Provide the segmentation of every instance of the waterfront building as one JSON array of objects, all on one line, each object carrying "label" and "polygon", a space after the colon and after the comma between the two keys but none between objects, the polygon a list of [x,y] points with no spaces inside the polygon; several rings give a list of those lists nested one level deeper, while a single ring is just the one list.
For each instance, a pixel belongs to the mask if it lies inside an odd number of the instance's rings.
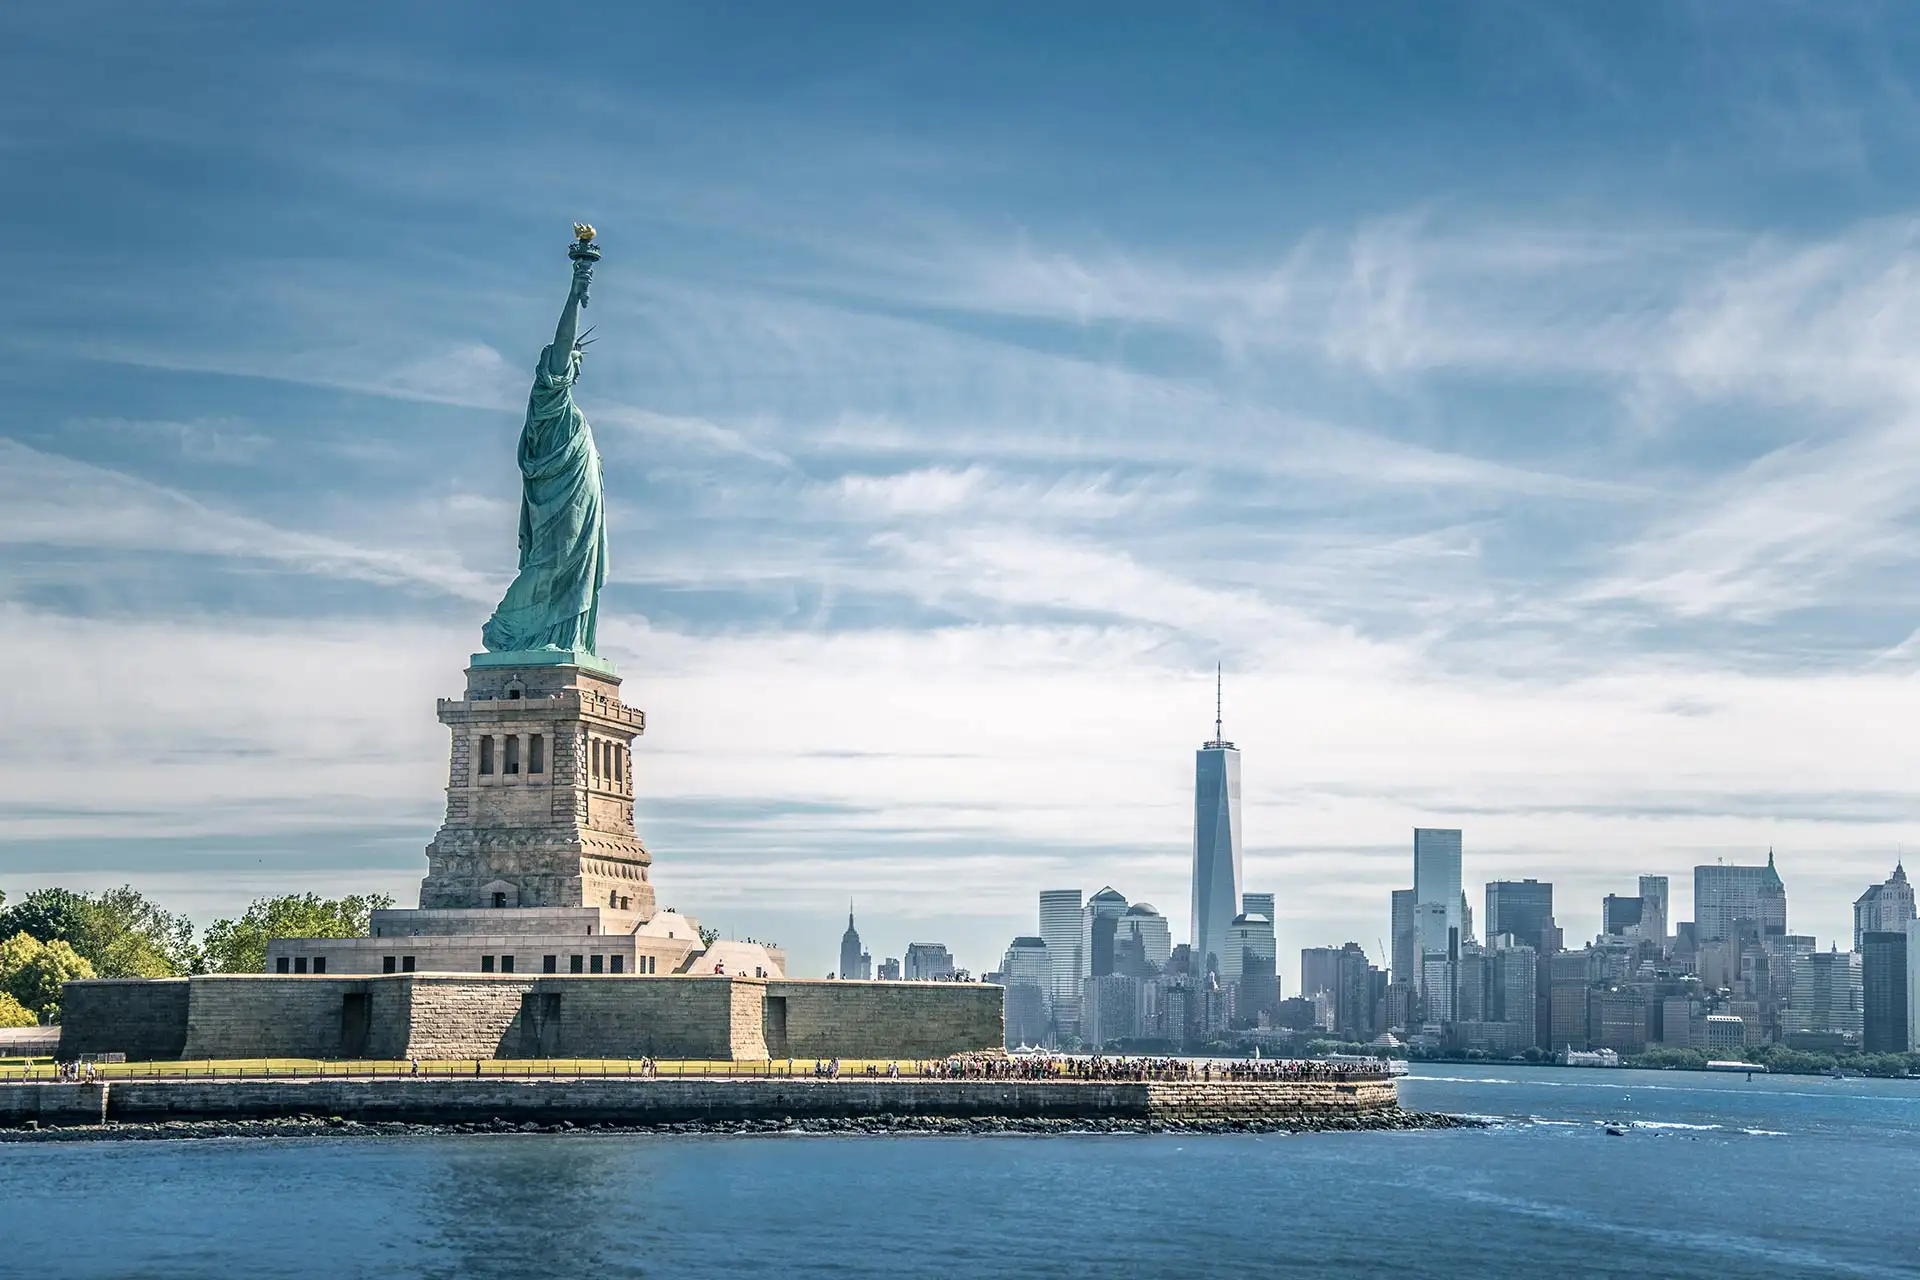
[{"label": "waterfront building", "polygon": [[1241,759],[1236,746],[1223,738],[1217,671],[1215,736],[1196,752],[1195,808],[1192,871],[1192,943],[1197,977],[1224,969],[1228,930],[1238,913],[1242,868]]},{"label": "waterfront building", "polygon": [[1502,943],[1487,953],[1485,1015],[1487,1022],[1511,1024],[1515,1029],[1511,1037],[1521,1049],[1536,1044],[1538,1038],[1537,1019],[1538,953],[1534,947],[1521,943]]},{"label": "waterfront building", "polygon": [[1040,935],[1046,944],[1052,978],[1049,1009],[1059,1037],[1064,1042],[1077,1036],[1079,1029],[1081,984],[1084,974],[1082,890],[1077,889],[1043,890],[1039,896]]},{"label": "waterfront building", "polygon": [[1124,896],[1110,886],[1106,886],[1092,895],[1087,901],[1082,914],[1082,939],[1083,955],[1087,968],[1082,977],[1099,977],[1114,973],[1114,950],[1117,924],[1127,911],[1128,903]]},{"label": "waterfront building", "polygon": [[1609,1049],[1620,1055],[1638,1054],[1645,1050],[1647,1042],[1647,1013],[1644,993],[1638,986],[1624,985],[1590,986],[1588,1019],[1590,1048]]},{"label": "waterfront building", "polygon": [[1117,926],[1115,946],[1115,970],[1139,977],[1149,977],[1161,973],[1168,965],[1172,951],[1170,926],[1165,917],[1150,903],[1140,902],[1130,905]]},{"label": "waterfront building", "polygon": [[1638,882],[1639,894],[1642,905],[1641,936],[1656,943],[1664,954],[1667,944],[1670,919],[1670,882],[1667,876],[1641,875]]},{"label": "waterfront building", "polygon": [[1862,937],[1861,950],[1863,1001],[1863,1051],[1870,1053],[1904,1053],[1909,1051],[1913,1038],[1909,1024],[1910,930],[1865,933]]},{"label": "waterfront building", "polygon": [[1749,1041],[1746,1020],[1737,1014],[1708,1014],[1705,1020],[1705,1047],[1710,1054],[1744,1048]]},{"label": "waterfront building", "polygon": [[956,972],[953,960],[945,944],[936,942],[924,943],[909,943],[905,958],[905,979],[910,980],[951,980]]},{"label": "waterfront building", "polygon": [[853,912],[850,906],[847,928],[841,939],[838,975],[842,980],[851,979],[866,980],[871,978],[871,955],[863,951],[860,935],[855,928]]},{"label": "waterfront building", "polygon": [[1907,944],[1906,948],[1907,968],[1906,989],[1908,1000],[1906,1023],[1908,1037],[1907,1052],[1920,1054],[1920,920],[1910,920],[1906,927]]},{"label": "waterfront building", "polygon": [[1870,932],[1903,932],[1916,917],[1915,892],[1904,871],[1903,863],[1897,863],[1892,875],[1884,882],[1871,887],[1854,903],[1854,950],[1860,950],[1863,935]]},{"label": "waterfront building", "polygon": [[1861,957],[1857,952],[1841,953],[1835,949],[1825,953],[1814,952],[1793,958],[1791,991],[1781,1029],[1788,1033],[1805,1032],[1838,1034],[1858,1041],[1864,1032],[1864,989]]},{"label": "waterfront building", "polygon": [[1787,894],[1776,869],[1771,849],[1765,866],[1712,865],[1695,867],[1694,876],[1696,940],[1701,945],[1735,938],[1737,920],[1752,920],[1760,937],[1787,933]]},{"label": "waterfront building", "polygon": [[1008,1047],[1039,1046],[1046,1042],[1050,1020],[1051,970],[1044,940],[1036,935],[1014,938],[1003,957],[1000,977],[1006,989],[1005,1010],[1005,1041]]}]

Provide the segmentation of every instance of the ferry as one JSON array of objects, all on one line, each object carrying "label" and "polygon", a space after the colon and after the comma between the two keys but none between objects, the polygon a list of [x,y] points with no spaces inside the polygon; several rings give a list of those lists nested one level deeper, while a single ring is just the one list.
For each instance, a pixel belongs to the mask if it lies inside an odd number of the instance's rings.
[{"label": "ferry", "polygon": [[1569,1047],[1562,1055],[1562,1063],[1570,1067],[1617,1068],[1621,1066],[1620,1059],[1616,1051],[1605,1048],[1589,1051],[1581,1051],[1573,1050]]},{"label": "ferry", "polygon": [[1391,1077],[1408,1075],[1408,1064],[1403,1060],[1351,1054],[1330,1054],[1318,1060],[1332,1066],[1367,1072],[1379,1072]]},{"label": "ferry", "polygon": [[1749,1063],[1744,1061],[1714,1060],[1706,1063],[1704,1070],[1719,1072],[1734,1072],[1750,1074],[1768,1074],[1769,1068],[1764,1064]]}]

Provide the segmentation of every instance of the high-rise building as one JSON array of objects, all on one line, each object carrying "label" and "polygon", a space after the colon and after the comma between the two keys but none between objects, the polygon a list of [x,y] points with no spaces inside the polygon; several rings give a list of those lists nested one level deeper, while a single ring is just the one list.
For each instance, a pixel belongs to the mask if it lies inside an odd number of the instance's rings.
[{"label": "high-rise building", "polygon": [[1159,974],[1167,967],[1172,950],[1170,927],[1164,916],[1150,903],[1138,902],[1129,906],[1117,925],[1115,943],[1115,971],[1139,977],[1149,977]]},{"label": "high-rise building", "polygon": [[[1457,829],[1414,829],[1415,946],[1421,968],[1421,994],[1428,1002],[1428,1021],[1447,1021],[1437,1015],[1434,986],[1435,977],[1448,988],[1445,1002],[1449,1012],[1452,1007],[1452,967],[1457,960],[1461,941],[1466,937],[1462,883],[1462,832]],[[1434,970],[1435,959],[1445,962],[1443,969]]]},{"label": "high-rise building", "polygon": [[1196,752],[1195,812],[1192,884],[1192,945],[1199,980],[1208,972],[1224,970],[1228,931],[1238,913],[1242,868],[1242,836],[1240,752],[1222,736],[1217,672],[1215,737]]},{"label": "high-rise building", "polygon": [[948,980],[954,976],[955,966],[947,947],[941,943],[917,943],[909,943],[905,958],[905,979],[910,980]]},{"label": "high-rise building", "polygon": [[1592,960],[1589,951],[1561,952],[1549,958],[1547,965],[1549,976],[1549,1023],[1547,1031],[1548,1046],[1557,1053],[1568,1048],[1579,1050],[1589,1048],[1588,991],[1592,984]]},{"label": "high-rise building", "polygon": [[1646,995],[1641,987],[1629,985],[1607,985],[1589,987],[1589,1048],[1610,1049],[1623,1056],[1644,1052],[1648,1038]]},{"label": "high-rise building", "polygon": [[1906,984],[1908,1003],[1906,1023],[1908,1034],[1907,1052],[1920,1054],[1920,920],[1908,921],[1906,931],[1907,941],[1906,952],[1908,966]]},{"label": "high-rise building", "polygon": [[1859,951],[1863,934],[1870,932],[1902,932],[1916,917],[1915,892],[1904,871],[1903,863],[1898,863],[1887,881],[1870,887],[1854,904],[1854,948]]},{"label": "high-rise building", "polygon": [[1061,1038],[1071,1038],[1079,1033],[1080,995],[1085,963],[1084,951],[1082,892],[1079,888],[1041,891],[1039,905],[1040,935],[1046,944],[1052,978],[1050,1012]]},{"label": "high-rise building", "polygon": [[1909,1024],[1911,1005],[1908,986],[1910,930],[1897,932],[1873,932],[1862,935],[1861,956],[1863,999],[1863,1051],[1869,1053],[1904,1053],[1909,1051],[1913,1038]]},{"label": "high-rise building", "polygon": [[1487,883],[1485,887],[1485,932],[1488,945],[1502,935],[1510,935],[1518,942],[1539,950],[1553,925],[1553,884],[1528,879],[1520,881],[1499,881]]},{"label": "high-rise building", "polygon": [[1087,899],[1082,918],[1082,944],[1088,971],[1081,976],[1105,976],[1114,972],[1114,945],[1118,922],[1125,914],[1128,905],[1124,895],[1107,885]]},{"label": "high-rise building", "polygon": [[1415,904],[1414,891],[1409,888],[1392,892],[1390,969],[1393,982],[1417,988],[1418,980],[1413,919]]},{"label": "high-rise building", "polygon": [[1005,986],[1005,1040],[1008,1047],[1039,1046],[1046,1042],[1050,1020],[1050,995],[1052,976],[1044,940],[1036,936],[1015,937],[1004,956],[1000,972]]},{"label": "high-rise building", "polygon": [[1508,1041],[1517,1050],[1536,1044],[1538,1002],[1536,993],[1538,974],[1537,952],[1533,946],[1523,943],[1502,944],[1486,953],[1486,978],[1485,1017],[1488,1022],[1513,1025],[1514,1030]]},{"label": "high-rise building", "polygon": [[1269,892],[1242,892],[1241,897],[1241,914],[1261,915],[1275,924],[1277,931],[1276,894]]},{"label": "high-rise building", "polygon": [[880,965],[876,976],[879,980],[892,981],[902,981],[902,966],[899,958],[887,957]]},{"label": "high-rise building", "polygon": [[1787,932],[1787,897],[1770,849],[1765,866],[1697,865],[1694,874],[1696,940],[1700,945],[1736,938],[1735,921],[1751,920],[1759,937],[1781,936]]},{"label": "high-rise building", "polygon": [[1379,971],[1372,966],[1363,948],[1357,942],[1348,942],[1338,950],[1339,959],[1334,989],[1335,1009],[1334,1030],[1348,1041],[1363,1041],[1373,1036],[1376,1007],[1381,993],[1376,988]]},{"label": "high-rise building", "polygon": [[1837,949],[1824,953],[1815,952],[1793,956],[1791,967],[1791,992],[1781,1025],[1784,1032],[1811,1032],[1839,1034],[1859,1038],[1864,1030],[1863,1000],[1864,994],[1861,958],[1857,952],[1841,953]]},{"label": "high-rise building", "polygon": [[1335,991],[1339,985],[1342,953],[1340,948],[1330,947],[1302,948],[1300,955],[1300,983],[1298,995],[1309,999],[1321,993]]},{"label": "high-rise building", "polygon": [[847,928],[841,940],[838,976],[842,979],[867,979],[871,977],[871,957],[863,951],[860,937],[855,927],[853,913],[850,906]]},{"label": "high-rise building", "polygon": [[1670,895],[1670,882],[1667,876],[1641,875],[1638,882],[1639,894],[1642,905],[1641,936],[1654,942],[1664,951],[1668,939]]},{"label": "high-rise building", "polygon": [[1643,917],[1643,900],[1638,897],[1625,897],[1609,893],[1603,900],[1603,934],[1610,936],[1628,936],[1631,929],[1633,936],[1638,936]]},{"label": "high-rise building", "polygon": [[1231,921],[1227,934],[1225,960],[1219,971],[1222,985],[1235,988],[1234,1013],[1239,1018],[1252,1018],[1263,1012],[1271,1013],[1279,1001],[1281,993],[1276,969],[1277,949],[1272,923],[1263,916],[1242,913]]}]

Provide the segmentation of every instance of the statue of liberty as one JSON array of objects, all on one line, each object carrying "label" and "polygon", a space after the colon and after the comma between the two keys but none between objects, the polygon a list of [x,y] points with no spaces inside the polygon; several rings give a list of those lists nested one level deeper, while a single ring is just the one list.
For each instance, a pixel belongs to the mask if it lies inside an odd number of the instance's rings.
[{"label": "statue of liberty", "polygon": [[600,256],[593,227],[576,223],[576,242],[570,247],[574,278],[551,345],[543,350],[536,370],[517,452],[523,486],[518,535],[518,574],[483,629],[483,647],[493,653],[540,650],[595,653],[598,597],[606,579],[607,552],[603,500],[602,464],[588,425],[572,396],[589,338],[577,334],[578,313],[587,303],[593,268]]}]

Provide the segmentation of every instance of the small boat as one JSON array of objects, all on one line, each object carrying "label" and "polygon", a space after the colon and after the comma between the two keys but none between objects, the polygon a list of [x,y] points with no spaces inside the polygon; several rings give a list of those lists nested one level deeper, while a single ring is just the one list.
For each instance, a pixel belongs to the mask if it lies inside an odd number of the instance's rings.
[{"label": "small boat", "polygon": [[1607,1125],[1604,1132],[1609,1136],[1626,1136],[1626,1130],[1616,1125]]}]

